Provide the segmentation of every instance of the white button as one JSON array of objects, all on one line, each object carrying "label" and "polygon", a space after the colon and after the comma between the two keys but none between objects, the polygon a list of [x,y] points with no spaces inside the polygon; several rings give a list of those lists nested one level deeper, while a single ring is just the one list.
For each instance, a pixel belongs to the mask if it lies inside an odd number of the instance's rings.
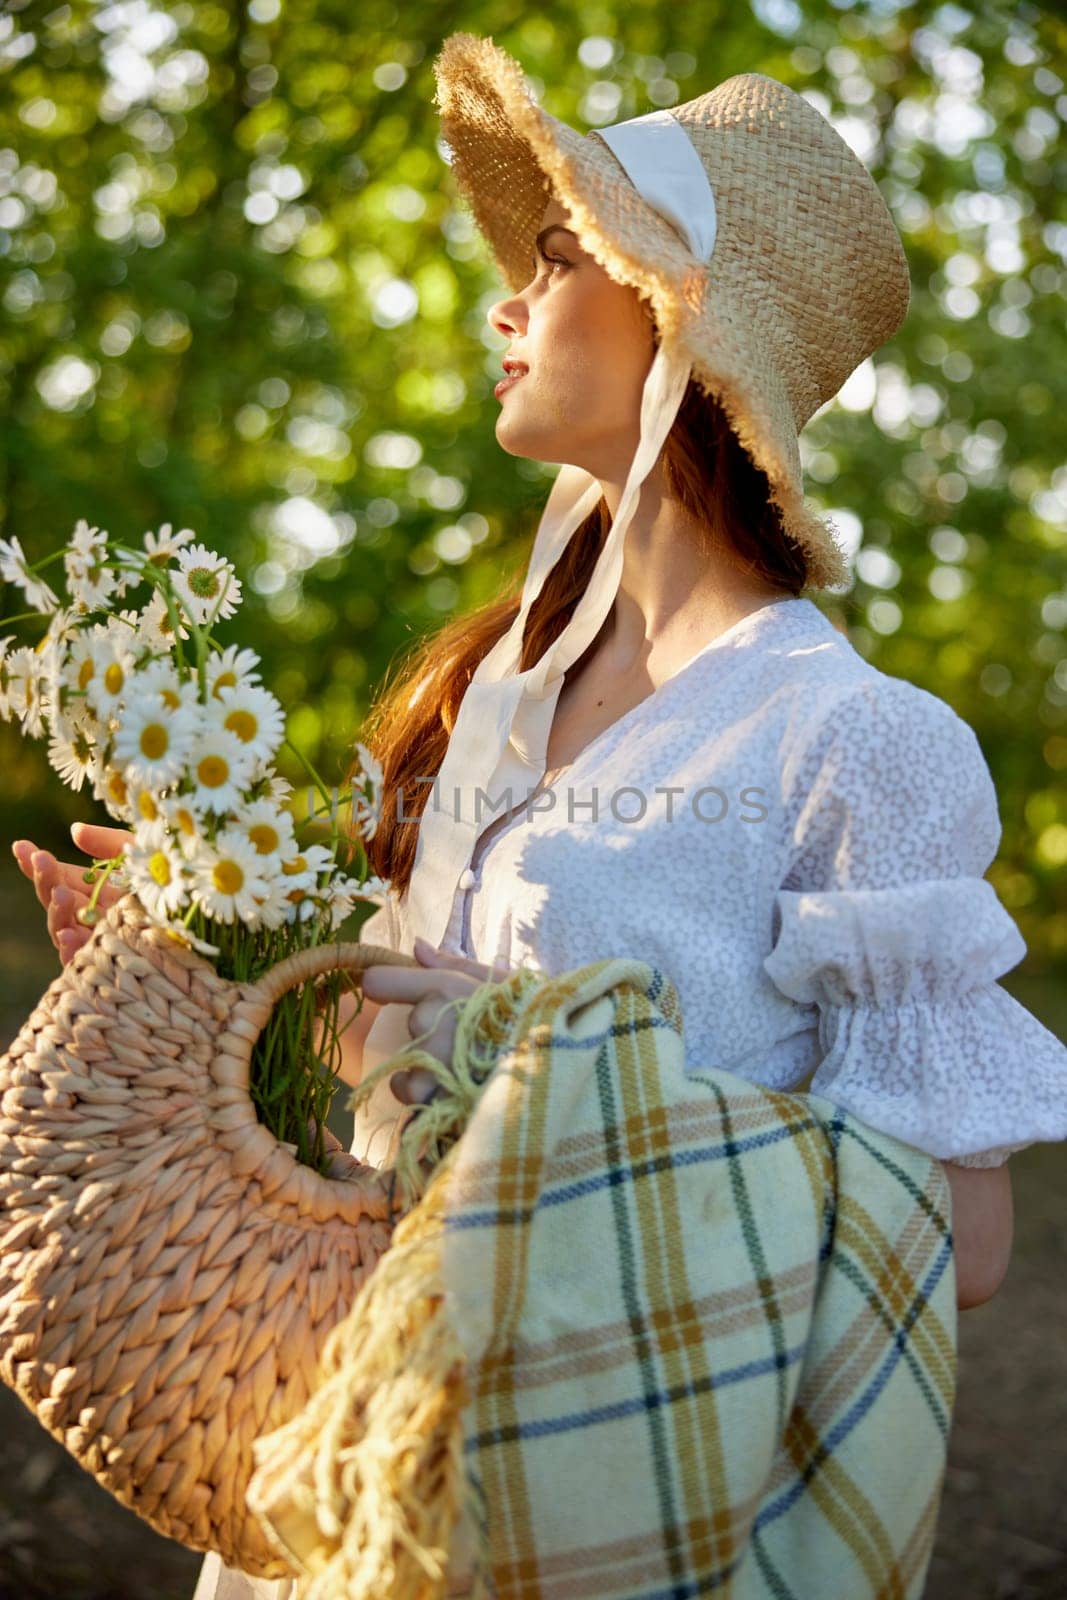
[{"label": "white button", "polygon": [[459,886],[465,890],[471,888],[474,884],[476,880],[476,875],[469,867],[462,872],[459,878]]}]

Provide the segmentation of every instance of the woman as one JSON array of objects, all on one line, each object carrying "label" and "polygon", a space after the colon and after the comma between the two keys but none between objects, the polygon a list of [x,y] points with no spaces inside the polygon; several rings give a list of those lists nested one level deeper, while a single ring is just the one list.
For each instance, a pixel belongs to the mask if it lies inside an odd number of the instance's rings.
[{"label": "woman", "polygon": [[[513,290],[489,315],[522,373],[498,389],[497,439],[510,454],[564,464],[542,518],[523,589],[440,631],[380,699],[365,737],[384,765],[383,814],[369,854],[393,890],[363,936],[415,952],[427,969],[368,968],[361,1013],[347,1032],[346,1078],[421,1035],[432,1055],[447,1057],[453,1034],[439,1007],[486,975],[532,960],[550,972],[619,952],[658,960],[678,984],[692,1052],[774,1087],[813,1087],[944,1159],[951,1190],[958,1305],[982,1305],[1001,1285],[1011,1252],[1012,1214],[1007,1154],[1036,1138],[1062,1138],[1067,1052],[994,982],[1026,948],[983,877],[1000,841],[995,794],[974,735],[942,701],[869,666],[801,589],[833,586],[848,569],[800,490],[796,430],[899,325],[909,301],[904,253],[874,183],[808,102],[768,78],[748,73],[679,108],[581,138],[529,102],[518,67],[489,41],[453,35],[437,62],[444,127],[456,174]],[[21,842],[15,852],[35,883],[62,958],[80,944],[78,871]],[[355,1154],[388,1165],[407,1106],[432,1088],[422,1073],[398,1073],[357,1124]],[[195,1599],[286,1594],[208,1563]],[[527,797],[486,825],[451,800],[512,789],[527,777]],[[642,815],[589,818],[607,786],[637,790]],[[96,855],[122,844],[114,830],[84,829],[75,840]],[[681,793],[680,819],[649,808],[654,792]],[[691,809],[696,787],[717,793],[721,816]],[[568,771],[567,817],[558,801]]]}]

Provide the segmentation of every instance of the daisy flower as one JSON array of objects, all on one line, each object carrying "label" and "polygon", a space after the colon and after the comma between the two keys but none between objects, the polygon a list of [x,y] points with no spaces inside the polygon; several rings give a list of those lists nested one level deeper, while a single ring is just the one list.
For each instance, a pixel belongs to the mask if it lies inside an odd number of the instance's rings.
[{"label": "daisy flower", "polygon": [[117,713],[129,692],[130,681],[134,672],[135,658],[128,641],[113,628],[109,627],[90,639],[90,650],[94,667],[85,686],[86,698],[97,716],[103,720]]},{"label": "daisy flower", "polygon": [[282,861],[281,874],[287,884],[286,898],[290,904],[289,921],[304,921],[318,912],[320,908],[318,901],[318,879],[322,874],[332,872],[335,864],[332,852],[327,847],[314,845]]},{"label": "daisy flower", "polygon": [[[175,636],[165,599],[161,591],[157,590],[138,616],[137,627],[142,641],[150,651],[169,652],[173,647]],[[179,636],[183,641],[189,637],[188,629],[182,624],[180,607],[176,607],[179,615]]]},{"label": "daisy flower", "polygon": [[217,554],[199,544],[177,551],[177,570],[170,568],[171,581],[187,614],[198,626],[233,616],[241,599],[241,585],[235,574],[233,565]]},{"label": "daisy flower", "polygon": [[381,765],[365,745],[357,742],[355,747],[357,758],[353,764],[342,804],[342,810],[346,818],[346,831],[354,831],[368,842],[373,837],[381,817],[382,803],[381,794],[383,777]]},{"label": "daisy flower", "polygon": [[268,929],[275,930],[291,922],[295,914],[295,908],[289,899],[290,885],[285,878],[277,874],[267,877],[264,892],[255,896],[257,923]]},{"label": "daisy flower", "polygon": [[0,539],[0,578],[19,587],[23,592],[31,609],[44,613],[50,613],[59,607],[59,598],[48,585],[33,574],[17,536],[8,540]]},{"label": "daisy flower", "polygon": [[265,898],[268,886],[256,852],[247,839],[229,830],[222,830],[212,845],[205,842],[192,860],[195,896],[207,915],[227,923],[236,919],[254,925],[258,916],[257,897]]},{"label": "daisy flower", "polygon": [[383,770],[379,762],[366,745],[357,740],[355,747],[358,759],[360,773],[371,782],[372,786],[376,791],[381,789],[383,778]]},{"label": "daisy flower", "polygon": [[69,541],[69,551],[84,563],[91,564],[104,559],[107,543],[107,534],[94,526],[90,526],[84,518],[79,518]]},{"label": "daisy flower", "polygon": [[165,932],[174,941],[209,957],[214,957],[220,955],[220,948],[209,943],[192,934],[191,930],[180,923],[165,926]]},{"label": "daisy flower", "polygon": [[186,794],[164,796],[158,800],[159,809],[185,857],[190,857],[197,852],[203,841],[204,831],[205,807],[191,795]]},{"label": "daisy flower", "polygon": [[130,802],[129,788],[122,768],[102,758],[98,751],[91,772],[94,798],[102,802],[113,817],[124,822],[133,822],[134,818]]},{"label": "daisy flower", "polygon": [[127,774],[129,780],[146,788],[163,788],[178,778],[186,763],[197,731],[197,722],[192,713],[184,707],[173,709],[167,706],[160,694],[132,698],[123,708],[115,735],[112,756],[114,763]]},{"label": "daisy flower", "polygon": [[219,813],[241,809],[244,789],[251,774],[252,760],[240,739],[229,729],[209,725],[200,729],[188,757],[188,774],[193,786],[192,792],[199,802],[212,812]]},{"label": "daisy flower", "polygon": [[244,804],[232,830],[246,838],[260,857],[263,871],[280,872],[282,860],[291,856],[296,848],[293,829],[293,818],[288,812],[280,810],[267,798]]},{"label": "daisy flower", "polygon": [[335,929],[350,915],[358,901],[369,900],[382,903],[388,886],[384,880],[374,877],[361,884],[358,880],[338,875],[326,885],[325,898],[330,917],[331,930]]},{"label": "daisy flower", "polygon": [[84,631],[83,622],[71,608],[59,608],[50,617],[45,634],[46,639],[65,645],[70,643]]},{"label": "daisy flower", "polygon": [[260,676],[255,670],[261,660],[254,651],[231,645],[211,653],[205,664],[206,682],[209,696],[216,695],[225,687],[235,688],[243,684],[259,684]]},{"label": "daisy flower", "polygon": [[161,808],[161,798],[156,790],[133,783],[128,785],[129,805],[134,816],[140,823],[149,824],[164,820]]},{"label": "daisy flower", "polygon": [[76,792],[80,790],[86,777],[92,775],[95,756],[95,746],[81,729],[75,728],[70,735],[55,729],[51,732],[47,753],[50,764],[64,782]]},{"label": "daisy flower", "polygon": [[136,692],[140,695],[159,695],[170,710],[184,709],[195,715],[200,715],[196,681],[192,678],[182,679],[169,656],[159,659],[146,661],[136,669]]},{"label": "daisy flower", "polygon": [[135,825],[134,841],[126,851],[126,867],[131,887],[149,914],[156,918],[171,916],[186,902],[190,885],[183,857],[170,837],[162,820]]},{"label": "daisy flower", "polygon": [[4,661],[7,677],[7,695],[12,712],[20,718],[23,732],[30,738],[40,738],[45,731],[41,695],[41,667],[36,652],[31,647],[23,646],[9,654]]},{"label": "daisy flower", "polygon": [[285,720],[281,706],[273,694],[259,686],[245,684],[233,688],[225,686],[218,689],[208,703],[207,716],[211,722],[234,733],[244,746],[254,763],[267,763],[284,738]]},{"label": "daisy flower", "polygon": [[71,642],[62,667],[62,679],[67,688],[81,696],[85,696],[90,682],[96,669],[92,635],[88,630],[81,630]]},{"label": "daisy flower", "polygon": [[157,533],[153,531],[146,531],[143,537],[143,546],[147,559],[151,564],[163,566],[177,554],[195,535],[194,530],[187,527],[172,533],[172,525],[168,522],[161,525]]},{"label": "daisy flower", "polygon": [[292,784],[279,773],[269,773],[267,777],[267,787],[262,798],[270,799],[274,804],[280,806],[288,802],[292,794]]},{"label": "daisy flower", "polygon": [[102,609],[119,586],[118,577],[108,564],[108,544],[106,532],[90,526],[84,519],[79,519],[64,556],[64,564],[68,591],[77,608],[84,612]]},{"label": "daisy flower", "polygon": [[103,565],[92,567],[82,566],[72,559],[68,553],[64,558],[68,593],[78,610],[85,613],[104,609],[118,588],[117,576],[110,567]]},{"label": "daisy flower", "polygon": [[64,656],[64,644],[61,638],[46,633],[39,641],[34,650],[37,661],[38,685],[42,715],[50,721],[54,719],[59,709],[62,680],[62,667]]},{"label": "daisy flower", "polygon": [[4,636],[0,641],[0,720],[9,721],[12,715],[13,710],[10,693],[10,669],[8,664],[10,647],[15,641],[13,636]]}]

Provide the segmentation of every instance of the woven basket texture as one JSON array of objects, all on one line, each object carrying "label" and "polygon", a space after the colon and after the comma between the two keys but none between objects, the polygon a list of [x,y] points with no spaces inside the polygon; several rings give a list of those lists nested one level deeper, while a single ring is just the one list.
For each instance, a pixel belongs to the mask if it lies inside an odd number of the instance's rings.
[{"label": "woven basket texture", "polygon": [[134,896],[117,902],[51,986],[0,1063],[0,1376],[99,1483],[164,1535],[260,1577],[288,1575],[245,1505],[254,1439],[295,1417],[317,1385],[318,1359],[326,1338],[388,1246],[398,1217],[391,1208],[387,1172],[365,1166],[344,1182],[326,1178],[303,1165],[258,1122],[248,1086],[251,1049],[279,996],[293,985],[338,966],[357,973],[371,963],[415,965],[411,957],[371,944],[334,944],[298,953],[252,984],[221,979],[210,963],[150,923]]}]

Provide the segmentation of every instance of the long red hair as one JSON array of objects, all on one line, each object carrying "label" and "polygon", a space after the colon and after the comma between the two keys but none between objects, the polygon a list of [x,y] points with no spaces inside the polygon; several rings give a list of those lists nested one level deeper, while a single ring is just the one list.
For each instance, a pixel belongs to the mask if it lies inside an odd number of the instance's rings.
[{"label": "long red hair", "polygon": [[[359,737],[382,766],[381,816],[367,850],[372,872],[389,881],[396,897],[405,893],[414,867],[418,828],[412,819],[421,815],[432,789],[429,781],[439,770],[465,689],[480,661],[512,624],[521,604],[521,580],[507,582],[505,593],[416,643],[391,672],[371,707]],[[666,492],[698,520],[705,547],[726,553],[739,568],[797,596],[806,582],[806,563],[798,543],[784,530],[778,509],[769,499],[767,478],[741,446],[719,402],[691,379],[662,452]],[[532,666],[564,629],[588,583],[612,521],[603,497],[568,543],[531,608],[523,640],[520,671]],[[568,671],[575,674],[585,661],[583,656]]]}]

